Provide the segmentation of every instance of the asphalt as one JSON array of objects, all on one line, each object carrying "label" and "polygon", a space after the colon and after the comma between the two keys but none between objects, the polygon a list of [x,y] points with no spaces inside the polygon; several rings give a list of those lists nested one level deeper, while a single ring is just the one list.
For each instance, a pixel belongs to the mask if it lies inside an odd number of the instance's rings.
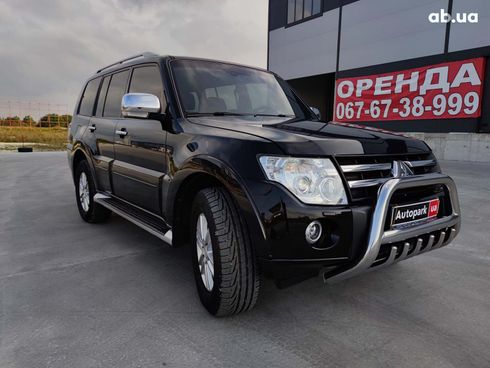
[{"label": "asphalt", "polygon": [[188,248],[172,249],[154,237],[115,215],[104,225],[89,225],[80,220],[76,207],[73,186],[64,153],[0,154],[0,368],[59,367],[295,367],[432,367],[490,367],[490,164],[442,162],[443,169],[455,178],[458,185],[464,219],[461,233],[450,246],[335,285],[324,285],[320,279],[313,279],[287,289],[277,290],[270,280],[263,283],[260,300],[254,310],[232,318],[218,319],[209,316],[199,303],[188,257]]}]

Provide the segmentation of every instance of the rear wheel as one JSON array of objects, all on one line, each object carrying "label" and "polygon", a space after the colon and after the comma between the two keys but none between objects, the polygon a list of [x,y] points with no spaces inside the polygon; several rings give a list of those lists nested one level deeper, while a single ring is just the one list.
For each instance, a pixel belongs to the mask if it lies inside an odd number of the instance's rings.
[{"label": "rear wheel", "polygon": [[96,194],[95,183],[88,164],[85,160],[79,163],[75,171],[75,183],[77,204],[80,215],[84,221],[91,223],[97,223],[105,221],[110,217],[111,211],[100,205],[94,202],[94,195]]},{"label": "rear wheel", "polygon": [[197,193],[192,207],[192,232],[191,248],[195,278],[200,299],[205,308],[212,314],[216,316],[224,316],[236,314],[250,309],[255,305],[259,292],[260,279],[256,261],[247,234],[245,226],[238,212],[232,199],[226,191],[220,188],[207,188]]}]

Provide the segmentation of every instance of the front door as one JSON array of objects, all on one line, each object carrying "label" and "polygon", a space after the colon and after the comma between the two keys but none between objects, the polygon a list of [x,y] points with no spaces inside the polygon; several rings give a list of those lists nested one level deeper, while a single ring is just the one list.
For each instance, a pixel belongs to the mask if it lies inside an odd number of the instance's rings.
[{"label": "front door", "polygon": [[[113,178],[113,186],[115,195],[133,204],[160,215],[162,211],[162,205],[161,186],[163,178],[167,171],[165,150],[166,138],[166,132],[162,127],[162,123],[158,120],[130,118],[122,118],[117,121],[114,146],[115,160],[112,168]],[[129,86],[129,93],[149,93],[159,97],[163,112],[166,106],[163,90],[163,85],[159,67],[155,64],[134,67]]]}]

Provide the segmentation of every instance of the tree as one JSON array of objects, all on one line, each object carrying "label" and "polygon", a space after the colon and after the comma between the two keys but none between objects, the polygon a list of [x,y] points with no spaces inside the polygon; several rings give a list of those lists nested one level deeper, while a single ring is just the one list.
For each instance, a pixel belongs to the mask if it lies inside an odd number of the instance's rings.
[{"label": "tree", "polygon": [[72,117],[72,116],[68,114],[65,114],[60,116],[60,126],[66,127],[71,123]]},{"label": "tree", "polygon": [[42,116],[37,125],[40,127],[54,127],[56,126],[67,127],[70,122],[71,122],[72,116],[67,114],[61,115],[59,115],[55,113],[50,113],[43,116]]},{"label": "tree", "polygon": [[38,123],[38,126],[43,127],[50,127],[57,126],[58,124],[59,115],[55,113],[50,113],[41,117],[41,118]]},{"label": "tree", "polygon": [[5,126],[10,126],[15,125],[13,126],[19,125],[20,119],[20,117],[16,116],[8,116],[5,118],[1,118],[0,121],[0,125]]},{"label": "tree", "polygon": [[35,122],[31,115],[26,115],[22,120],[23,124],[31,126],[35,124]]}]

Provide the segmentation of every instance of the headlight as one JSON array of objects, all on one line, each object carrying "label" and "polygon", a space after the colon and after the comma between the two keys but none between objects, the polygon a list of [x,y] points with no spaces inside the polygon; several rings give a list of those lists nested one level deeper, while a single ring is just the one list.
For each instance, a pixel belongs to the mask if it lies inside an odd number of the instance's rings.
[{"label": "headlight", "polygon": [[262,156],[258,159],[268,179],[282,184],[300,200],[305,203],[310,204],[330,205],[347,204],[347,198],[342,181],[335,167],[329,159],[302,158],[286,157]]}]

